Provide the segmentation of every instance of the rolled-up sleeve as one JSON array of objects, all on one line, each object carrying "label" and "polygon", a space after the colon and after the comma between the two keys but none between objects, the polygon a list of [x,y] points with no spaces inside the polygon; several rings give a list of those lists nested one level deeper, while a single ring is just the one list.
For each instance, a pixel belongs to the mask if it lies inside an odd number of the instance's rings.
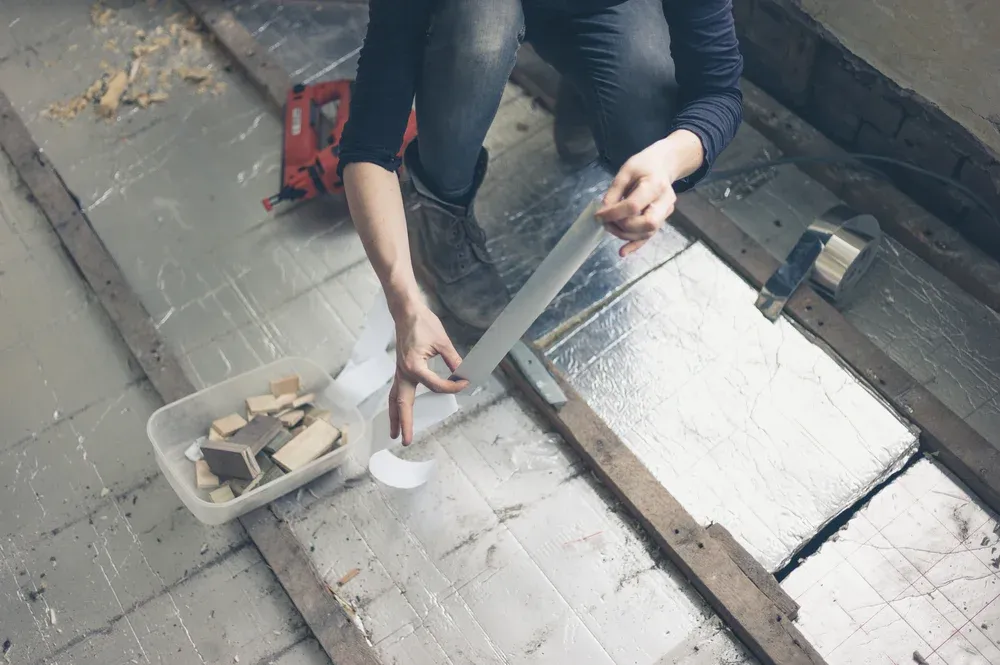
[{"label": "rolled-up sleeve", "polygon": [[398,151],[401,146],[419,77],[424,43],[429,21],[430,7],[428,0],[370,0],[368,29],[360,54],[351,102],[350,115],[340,141],[339,170],[341,178],[346,165],[357,162],[369,162],[394,172],[399,166]]},{"label": "rolled-up sleeve", "polygon": [[672,125],[672,131],[682,129],[690,131],[700,138],[704,151],[704,161],[700,170],[675,184],[678,192],[691,188],[707,174],[716,158],[734,138],[742,120],[742,95],[739,83],[744,68],[736,33],[731,0],[663,0],[663,9],[670,28],[671,48],[679,91],[679,108]]}]

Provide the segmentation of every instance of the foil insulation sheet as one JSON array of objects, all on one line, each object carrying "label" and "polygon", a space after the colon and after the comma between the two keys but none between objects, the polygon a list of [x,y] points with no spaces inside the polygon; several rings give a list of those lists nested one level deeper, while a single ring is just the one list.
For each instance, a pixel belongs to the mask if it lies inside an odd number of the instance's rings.
[{"label": "foil insulation sheet", "polygon": [[547,351],[587,401],[693,515],[705,523],[720,522],[769,570],[781,568],[804,542],[906,459],[916,447],[916,435],[859,381],[785,319],[771,325],[754,307],[755,292],[703,245],[699,242],[648,276]]},{"label": "foil insulation sheet", "polygon": [[595,481],[563,442],[543,429],[509,396],[491,399],[465,418],[426,434],[402,454],[408,459],[436,459],[436,476],[419,492],[392,490],[371,480],[361,469],[347,467],[348,483],[320,483],[309,491],[280,500],[274,505],[312,556],[317,569],[352,614],[384,662],[435,665],[448,662],[679,665],[740,665],[754,663],[680,574],[635,528],[623,509]]},{"label": "foil insulation sheet", "polygon": [[964,486],[931,460],[920,460],[876,494],[832,538],[788,576],[781,585],[801,606],[797,625],[830,665],[925,662],[933,665],[1000,664],[1000,526],[996,515],[984,508]]},{"label": "foil insulation sheet", "polygon": [[[885,237],[878,255],[851,298],[837,303],[849,321],[918,381],[993,444],[1000,447],[1000,345],[1000,315],[981,304],[890,237]],[[703,186],[702,191],[731,219],[780,261],[786,256],[811,219],[841,202],[829,191],[792,166],[755,171]],[[716,167],[721,171],[782,158],[781,151],[745,123],[732,144],[721,156]]]}]

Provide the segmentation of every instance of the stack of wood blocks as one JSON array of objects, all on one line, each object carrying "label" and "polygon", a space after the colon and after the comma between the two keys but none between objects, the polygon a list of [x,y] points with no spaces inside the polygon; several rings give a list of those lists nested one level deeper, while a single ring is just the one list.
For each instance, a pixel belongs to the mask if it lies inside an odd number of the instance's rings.
[{"label": "stack of wood blocks", "polygon": [[246,400],[246,414],[233,413],[212,422],[206,441],[189,449],[188,457],[194,461],[197,489],[209,491],[209,498],[216,503],[225,503],[305,466],[333,450],[346,444],[346,435],[331,423],[331,412],[314,404],[315,394],[301,394],[301,382],[297,375],[270,381],[270,394],[251,397]]}]

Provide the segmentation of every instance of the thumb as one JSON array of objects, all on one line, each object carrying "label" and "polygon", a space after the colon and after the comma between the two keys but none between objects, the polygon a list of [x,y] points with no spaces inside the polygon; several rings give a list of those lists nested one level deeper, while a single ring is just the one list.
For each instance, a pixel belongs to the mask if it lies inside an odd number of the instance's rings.
[{"label": "thumb", "polygon": [[619,202],[625,195],[626,189],[631,181],[632,177],[631,171],[627,166],[623,166],[616,175],[603,199],[603,210]]},{"label": "thumb", "polygon": [[462,358],[449,339],[438,343],[435,348],[444,360],[450,371],[454,372],[462,362]]}]

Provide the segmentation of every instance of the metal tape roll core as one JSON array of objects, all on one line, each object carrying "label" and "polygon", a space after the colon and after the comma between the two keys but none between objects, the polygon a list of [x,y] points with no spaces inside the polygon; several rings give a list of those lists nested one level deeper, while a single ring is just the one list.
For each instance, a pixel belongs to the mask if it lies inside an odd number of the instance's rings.
[{"label": "metal tape roll core", "polygon": [[858,213],[845,205],[837,205],[812,222],[789,253],[783,265],[771,276],[758,296],[756,305],[769,320],[776,321],[787,301],[802,282],[808,277],[817,292],[834,303],[841,303],[848,299],[874,261],[881,241],[881,231],[876,219],[872,215]]}]

